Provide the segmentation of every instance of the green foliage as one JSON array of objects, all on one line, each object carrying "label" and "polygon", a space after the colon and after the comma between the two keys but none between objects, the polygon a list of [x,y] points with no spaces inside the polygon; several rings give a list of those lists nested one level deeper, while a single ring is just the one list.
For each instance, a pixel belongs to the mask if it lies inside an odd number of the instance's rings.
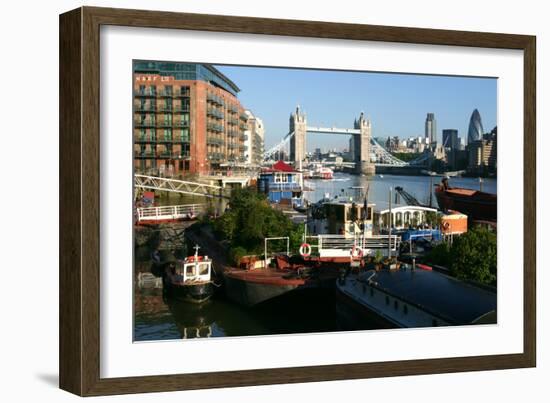
[{"label": "green foliage", "polygon": [[470,229],[467,233],[455,238],[451,248],[445,243],[440,244],[433,248],[426,257],[426,261],[432,264],[439,265],[450,268],[452,275],[460,279],[472,281],[488,285],[496,285],[497,277],[497,257],[496,234],[482,227],[475,227]]},{"label": "green foliage", "polygon": [[427,211],[429,212],[426,212],[425,216],[427,224],[430,225],[431,228],[434,228],[438,226],[440,222],[440,219],[437,213],[432,211]]},{"label": "green foliage", "polygon": [[455,240],[451,249],[452,262],[451,267],[451,273],[458,278],[470,280],[489,285],[496,285],[497,275],[497,242],[495,233],[481,227],[474,227],[465,234],[459,237]]},{"label": "green foliage", "polygon": [[238,246],[237,247],[231,248],[230,251],[230,258],[232,262],[234,265],[238,265],[240,261],[241,258],[247,255],[247,252],[245,248]]},{"label": "green foliage", "polygon": [[413,160],[417,158],[422,154],[420,153],[413,153],[395,152],[397,153],[392,153],[393,156],[403,161],[407,162]]},{"label": "green foliage", "polygon": [[431,250],[427,256],[427,259],[430,263],[446,267],[449,267],[452,261],[450,249],[447,243],[441,243],[436,246]]},{"label": "green foliage", "polygon": [[380,250],[376,250],[375,255],[373,260],[375,264],[381,263],[383,259],[383,255],[381,251]]},{"label": "green foliage", "polygon": [[[213,221],[213,228],[218,236],[229,241],[233,248],[240,247],[249,254],[263,253],[264,238],[271,237],[289,236],[291,249],[296,251],[302,242],[303,232],[302,226],[296,225],[281,212],[272,208],[264,195],[250,188],[235,189],[232,193],[229,205],[230,209],[221,216]],[[269,245],[277,250],[286,249],[286,241]]]}]

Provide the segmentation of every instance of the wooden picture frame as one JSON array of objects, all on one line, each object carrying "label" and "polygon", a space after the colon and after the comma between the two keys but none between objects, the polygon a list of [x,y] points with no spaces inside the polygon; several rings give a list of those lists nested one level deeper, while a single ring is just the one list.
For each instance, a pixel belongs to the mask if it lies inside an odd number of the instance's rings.
[{"label": "wooden picture frame", "polygon": [[[60,15],[60,295],[60,388],[84,396],[290,383],[425,374],[531,367],[536,366],[536,311],[535,307],[536,237],[536,69],[536,40],[534,36],[319,22],[134,10],[83,7]],[[100,188],[99,106],[100,79],[100,29],[102,25],[179,29],[237,33],[241,33],[442,45],[522,50],[524,54],[524,245],[523,291],[524,303],[523,353],[498,355],[318,366],[116,378],[100,378],[99,254],[100,236],[99,214]]]}]

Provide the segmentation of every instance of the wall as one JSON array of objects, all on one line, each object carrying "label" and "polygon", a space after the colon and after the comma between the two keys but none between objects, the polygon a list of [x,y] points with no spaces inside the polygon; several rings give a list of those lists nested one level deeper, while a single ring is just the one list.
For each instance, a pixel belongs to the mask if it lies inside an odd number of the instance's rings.
[{"label": "wall", "polygon": [[[21,0],[3,3],[1,76],[3,80],[2,90],[5,95],[1,98],[3,119],[2,129],[3,151],[0,161],[4,175],[2,206],[3,211],[2,276],[5,285],[1,290],[2,314],[1,373],[3,382],[0,392],[4,401],[70,402],[78,399],[56,389],[58,357],[57,307],[58,227],[58,14],[81,5],[78,0],[59,0],[55,2],[33,2]],[[533,34],[538,36],[538,124],[539,152],[550,148],[550,140],[541,134],[550,132],[550,118],[541,112],[550,109],[547,73],[550,69],[550,30],[543,2],[528,0],[522,2],[472,1],[451,2],[423,1],[364,2],[345,0],[334,2],[277,1],[267,2],[235,0],[226,3],[212,0],[167,1],[89,1],[88,5],[147,9],[153,7],[164,10],[347,22]],[[526,400],[542,402],[548,399],[547,379],[550,367],[549,338],[550,316],[546,311],[550,303],[550,276],[546,270],[538,270],[539,331],[538,365],[536,369],[454,374],[233,389],[102,398],[101,402],[174,402],[178,401],[269,402],[296,401],[300,398],[324,402],[346,399],[377,401],[439,402],[490,401],[509,402]],[[543,228],[549,224],[547,210],[539,209],[539,261],[543,267]],[[550,163],[538,158],[539,185],[544,183]],[[539,186],[539,206],[548,200],[548,190]]]}]

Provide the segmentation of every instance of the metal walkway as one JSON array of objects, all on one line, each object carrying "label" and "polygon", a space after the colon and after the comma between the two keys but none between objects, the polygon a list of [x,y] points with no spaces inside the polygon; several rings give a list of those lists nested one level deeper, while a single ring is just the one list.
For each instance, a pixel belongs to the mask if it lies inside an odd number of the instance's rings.
[{"label": "metal walkway", "polygon": [[140,207],[136,209],[137,221],[140,222],[157,222],[174,220],[191,219],[196,218],[198,214],[204,212],[205,208],[205,204],[187,204],[185,205],[162,206],[154,207]]},{"label": "metal walkway", "polygon": [[183,194],[202,196],[212,198],[229,198],[231,189],[221,187],[197,182],[193,182],[161,177],[157,177],[138,174],[134,174],[134,187],[140,189],[165,191]]}]

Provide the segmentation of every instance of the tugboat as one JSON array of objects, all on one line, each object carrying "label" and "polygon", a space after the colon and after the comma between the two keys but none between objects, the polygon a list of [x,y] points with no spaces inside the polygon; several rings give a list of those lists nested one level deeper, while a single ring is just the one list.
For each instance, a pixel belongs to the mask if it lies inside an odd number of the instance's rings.
[{"label": "tugboat", "polygon": [[170,253],[163,263],[164,268],[163,277],[164,288],[168,296],[185,301],[198,304],[203,303],[209,300],[213,294],[213,283],[211,279],[212,271],[212,260],[205,256],[198,255],[199,245],[195,246],[195,254],[182,260],[178,260]]}]

